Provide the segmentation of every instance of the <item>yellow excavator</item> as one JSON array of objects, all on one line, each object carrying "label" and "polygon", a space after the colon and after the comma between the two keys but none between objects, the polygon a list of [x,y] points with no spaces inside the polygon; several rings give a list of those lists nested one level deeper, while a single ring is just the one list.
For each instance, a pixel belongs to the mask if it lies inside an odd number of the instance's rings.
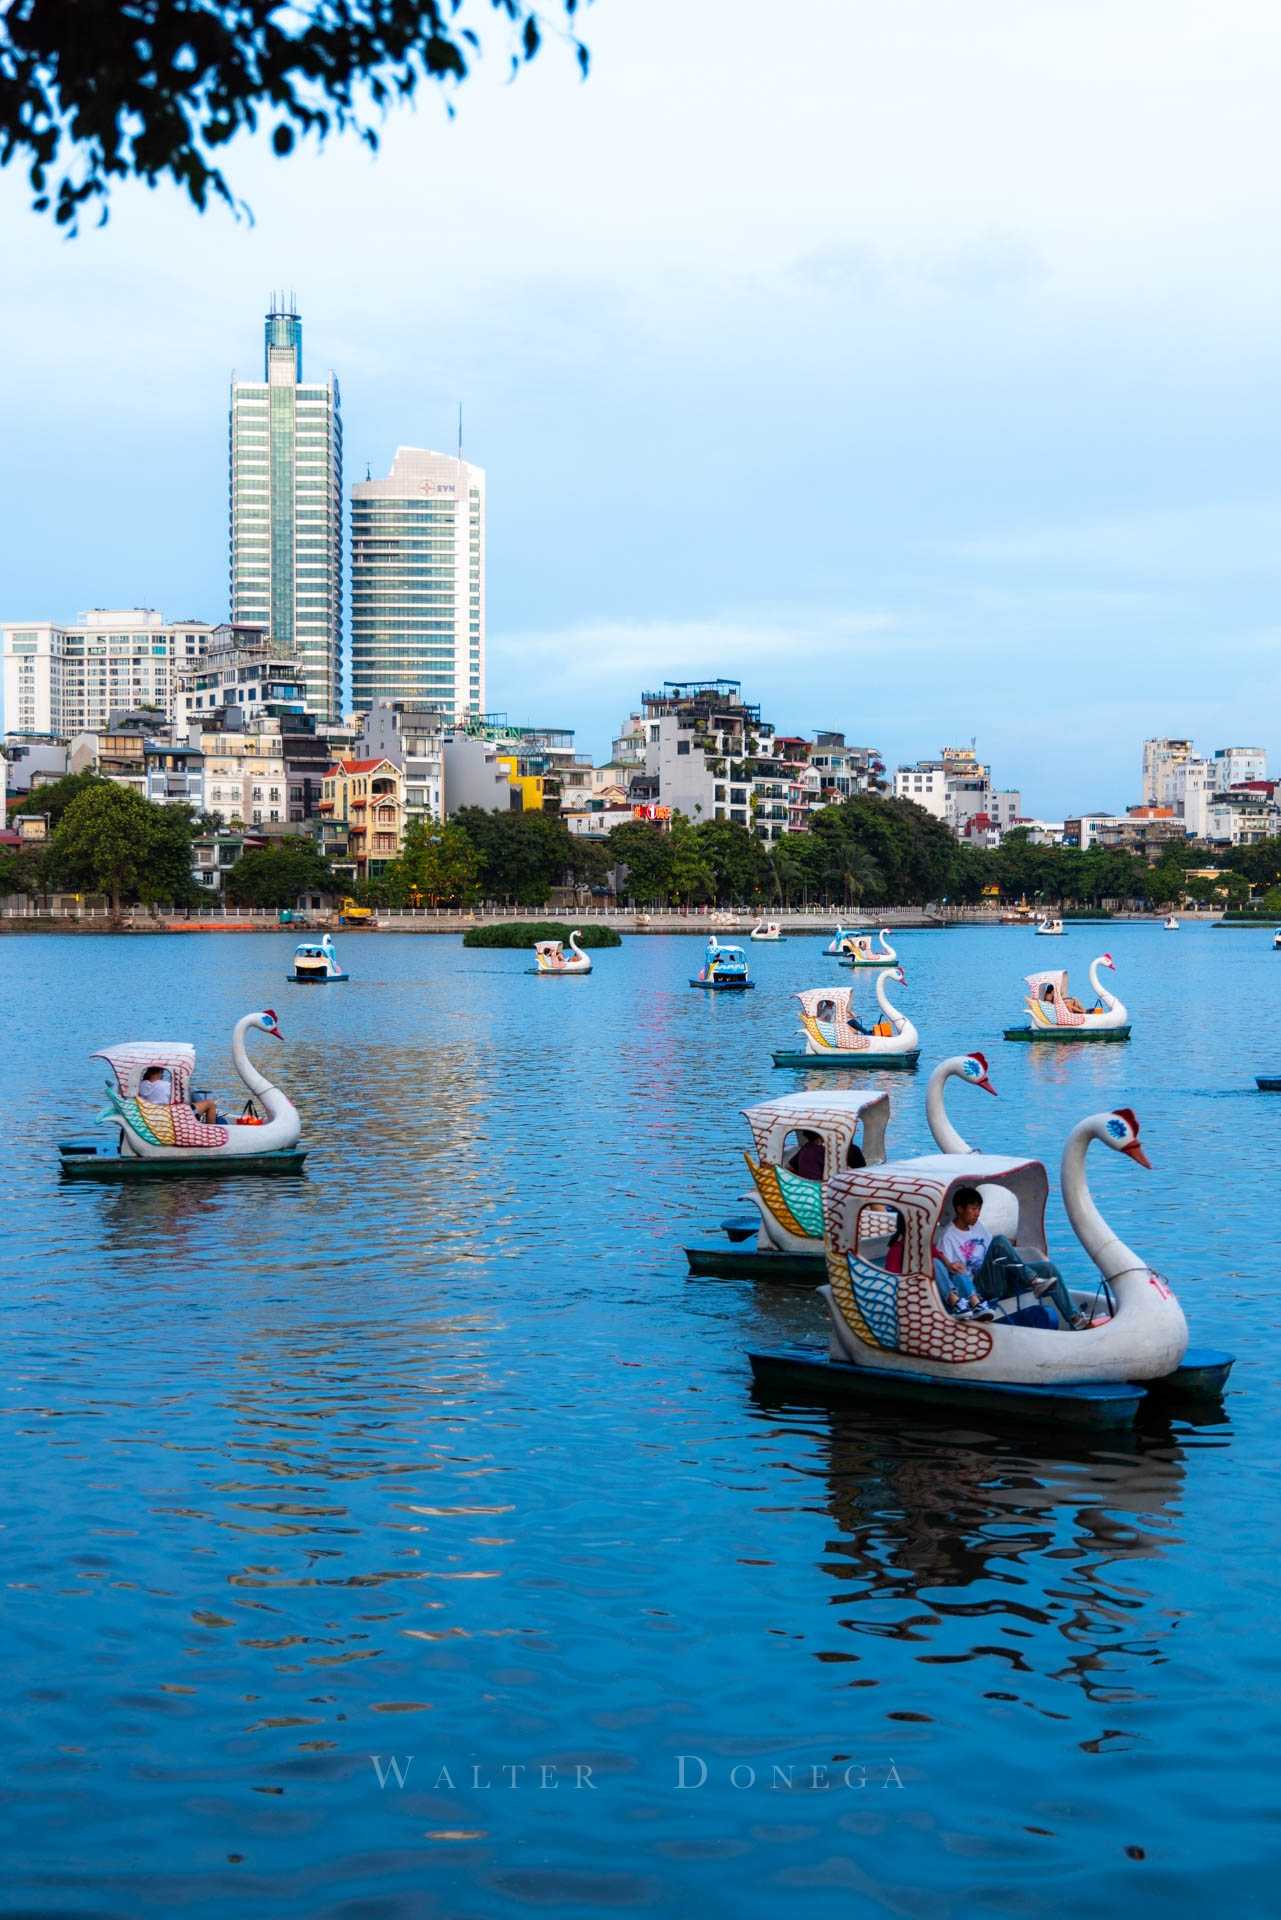
[{"label": "yellow excavator", "polygon": [[338,915],[340,927],[370,927],[376,924],[374,909],[359,905],[352,897],[345,897],[342,902]]}]

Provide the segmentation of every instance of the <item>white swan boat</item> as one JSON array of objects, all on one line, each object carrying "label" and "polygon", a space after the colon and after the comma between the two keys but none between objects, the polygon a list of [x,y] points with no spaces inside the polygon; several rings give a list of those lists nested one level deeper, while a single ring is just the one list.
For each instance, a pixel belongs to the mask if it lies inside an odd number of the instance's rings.
[{"label": "white swan boat", "polygon": [[1096,996],[1096,1005],[1087,1009],[1068,992],[1068,973],[1064,970],[1045,971],[1026,976],[1026,1005],[1030,1022],[1029,1026],[1004,1030],[1006,1040],[1051,1041],[1129,1040],[1131,1029],[1127,1007],[1103,985],[1099,977],[1100,966],[1115,971],[1115,963],[1109,952],[1096,957],[1089,967],[1089,980]]},{"label": "white swan boat", "polygon": [[831,940],[823,951],[830,956],[839,956],[848,954],[852,949],[853,943],[858,940],[870,938],[870,931],[866,929],[848,929],[838,925]]},{"label": "white swan boat", "polygon": [[1064,924],[1060,918],[1043,915],[1037,920],[1034,930],[1036,935],[1046,937],[1064,936]]},{"label": "white swan boat", "polygon": [[592,967],[591,957],[580,946],[580,930],[572,930],[569,936],[568,951],[559,940],[551,939],[536,942],[534,947],[536,965],[529,972],[542,977],[564,977],[590,974]]},{"label": "white swan boat", "polygon": [[[942,1153],[836,1174],[823,1192],[830,1342],[826,1355],[811,1347],[751,1356],[754,1374],[762,1382],[907,1396],[940,1405],[966,1405],[1105,1426],[1131,1424],[1148,1386],[1219,1393],[1233,1362],[1228,1354],[1189,1353],[1186,1320],[1171,1287],[1108,1227],[1090,1193],[1085,1171],[1087,1149],[1097,1141],[1147,1167],[1136,1116],[1127,1108],[1091,1115],[1072,1129],[1063,1151],[1060,1170],[1062,1201],[1075,1237],[1098,1275],[1088,1286],[1068,1287],[1074,1306],[1088,1312],[1089,1324],[1076,1331],[1051,1324],[1047,1309],[1012,1299],[995,1303],[997,1317],[988,1323],[956,1318],[944,1309],[933,1274],[932,1248],[951,1215],[955,1188],[974,1184],[1006,1191],[1017,1210],[1017,1246],[1026,1259],[1046,1258],[1045,1215],[1049,1179],[1041,1162],[986,1155]],[[903,1221],[899,1271],[888,1270],[887,1214]]]},{"label": "white swan boat", "polygon": [[776,942],[783,940],[780,923],[771,921],[760,920],[751,930],[749,937],[753,941]]},{"label": "white swan boat", "polygon": [[913,1023],[888,1000],[887,981],[907,982],[901,966],[883,970],[876,979],[876,994],[881,1016],[869,1030],[856,1018],[853,987],[808,989],[794,995],[801,1008],[800,1022],[805,1041],[804,1048],[774,1052],[773,1059],[775,1067],[832,1067],[859,1068],[915,1065],[919,1057],[919,1034]]},{"label": "white swan boat", "polygon": [[[251,1098],[239,1120],[208,1122],[198,1117],[191,1103],[191,1082],[195,1064],[195,1048],[180,1042],[136,1041],[105,1049],[91,1057],[106,1060],[113,1077],[107,1086],[109,1105],[98,1117],[117,1130],[116,1152],[108,1151],[99,1136],[59,1142],[60,1165],[65,1173],[107,1178],[145,1172],[276,1172],[300,1169],[307,1153],[300,1145],[301,1118],[289,1099],[254,1066],[246,1053],[245,1036],[252,1028],[282,1038],[274,1009],[246,1014],[237,1022],[231,1042],[235,1073]],[[143,1097],[142,1076],[156,1068],[169,1077],[164,1101]]]},{"label": "white swan boat", "polygon": [[297,984],[319,984],[348,981],[350,976],[340,967],[331,935],[325,932],[319,943],[301,943],[295,948],[293,973],[285,977],[289,982]]},{"label": "white swan boat", "polygon": [[1167,931],[1175,931],[1180,930],[1181,922],[1173,915],[1168,915],[1163,922],[1163,929]]},{"label": "white swan boat", "polygon": [[1273,950],[1281,950],[1281,928],[1277,928],[1274,932],[1272,943]]},{"label": "white swan boat", "polygon": [[889,928],[881,928],[877,936],[881,946],[874,946],[871,935],[858,935],[848,938],[842,951],[841,964],[852,967],[883,967],[896,965],[898,957],[896,952],[889,944]]},{"label": "white swan boat", "polygon": [[[720,1222],[729,1246],[685,1249],[691,1275],[743,1277],[817,1285],[823,1274],[823,1183],[850,1166],[875,1166],[884,1162],[890,1105],[887,1093],[830,1092],[781,1095],[744,1110],[756,1154],[744,1153],[754,1187],[746,1197],[754,1210]],[[976,1053],[943,1060],[931,1074],[926,1097],[926,1122],[939,1149],[970,1152],[946,1114],[943,1091],[950,1077],[993,1094],[984,1056]],[[796,1162],[809,1153],[810,1170],[798,1172]]]}]

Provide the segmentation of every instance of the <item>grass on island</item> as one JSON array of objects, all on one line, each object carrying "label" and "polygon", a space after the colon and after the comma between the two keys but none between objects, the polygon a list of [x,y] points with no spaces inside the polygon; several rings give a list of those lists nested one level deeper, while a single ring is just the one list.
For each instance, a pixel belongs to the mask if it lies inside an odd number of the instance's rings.
[{"label": "grass on island", "polygon": [[[568,945],[570,923],[531,922],[494,923],[470,928],[463,935],[463,945],[470,948],[509,949],[530,948],[540,940],[557,940]],[[578,928],[579,943],[585,950],[621,946],[621,936],[615,929],[600,925],[584,924]]]}]

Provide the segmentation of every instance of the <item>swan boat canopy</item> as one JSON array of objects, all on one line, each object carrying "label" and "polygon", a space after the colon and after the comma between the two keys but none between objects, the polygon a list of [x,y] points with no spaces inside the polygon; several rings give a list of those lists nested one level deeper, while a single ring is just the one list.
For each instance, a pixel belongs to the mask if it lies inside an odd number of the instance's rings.
[{"label": "swan boat canopy", "polygon": [[906,976],[900,967],[886,968],[877,977],[875,987],[880,1016],[869,1029],[856,1017],[853,987],[807,989],[794,995],[801,1008],[800,1021],[805,1047],[773,1053],[775,1067],[838,1068],[911,1067],[919,1060],[919,1035],[915,1025],[888,1000],[887,982],[893,980],[905,985]]},{"label": "swan boat canopy", "polygon": [[762,920],[753,927],[748,938],[754,941],[765,941],[776,942],[783,939],[780,923]]},{"label": "swan boat canopy", "polygon": [[841,964],[850,967],[878,967],[893,966],[897,961],[897,953],[888,943],[889,928],[882,928],[878,935],[880,946],[875,946],[871,935],[859,935],[848,937],[842,950]]},{"label": "swan boat canopy", "polygon": [[854,943],[859,940],[870,941],[870,930],[857,928],[847,929],[838,925],[831,940],[823,951],[830,956],[838,956],[847,955],[852,952]]},{"label": "swan boat canopy", "polygon": [[347,982],[350,976],[340,968],[332,938],[327,932],[318,943],[301,943],[295,948],[293,972],[286,978],[296,984]]},{"label": "swan boat canopy", "polygon": [[703,966],[698,975],[690,979],[690,986],[709,990],[740,991],[751,989],[754,985],[749,976],[747,959],[742,948],[736,945],[721,945],[714,933],[709,937]]},{"label": "swan boat canopy", "polygon": [[1026,1002],[1030,1023],[1027,1027],[1007,1029],[1004,1037],[1008,1040],[1050,1041],[1129,1040],[1131,1031],[1128,1010],[1120,1000],[1102,985],[1099,975],[1100,966],[1114,971],[1115,963],[1110,954],[1102,954],[1090,963],[1089,979],[1096,996],[1096,1006],[1087,1009],[1069,993],[1067,970],[1044,971],[1026,976]]},{"label": "swan boat canopy", "polygon": [[[836,1091],[786,1094],[744,1110],[757,1155],[745,1154],[754,1189],[746,1196],[755,1210],[720,1222],[729,1247],[684,1248],[692,1274],[820,1284],[823,1274],[823,1183],[854,1164],[877,1165],[885,1160],[889,1102],[887,1094]],[[931,1074],[924,1107],[930,1133],[939,1149],[968,1155],[972,1150],[947,1115],[943,1092],[948,1079],[958,1078],[971,1087],[994,1094],[983,1054],[976,1053],[944,1059]],[[1004,1217],[988,1220],[993,1230],[1006,1230]]]},{"label": "swan boat canopy", "polygon": [[[1009,1195],[1018,1250],[1027,1260],[1046,1258],[1047,1170],[1036,1160],[941,1153],[836,1174],[823,1191],[827,1285],[822,1289],[832,1323],[827,1355],[795,1347],[780,1355],[752,1355],[758,1380],[793,1381],[801,1371],[848,1391],[890,1391],[947,1405],[966,1404],[1106,1425],[1130,1424],[1149,1384],[1181,1391],[1220,1392],[1232,1362],[1225,1354],[1189,1353],[1185,1316],[1169,1285],[1111,1231],[1091,1197],[1085,1174],[1086,1149],[1096,1140],[1146,1166],[1137,1119],[1127,1108],[1080,1121],[1068,1137],[1061,1161],[1061,1193],[1074,1234],[1098,1273],[1088,1286],[1069,1290],[1073,1307],[1089,1317],[1079,1331],[1060,1325],[1051,1307],[1034,1303],[1030,1294],[994,1302],[996,1317],[990,1323],[955,1317],[944,1309],[933,1274],[933,1245],[951,1218],[954,1190],[973,1184]],[[902,1222],[901,1270],[886,1268],[891,1235]]]},{"label": "swan boat canopy", "polygon": [[534,946],[535,965],[529,972],[546,977],[569,977],[589,974],[593,968],[590,956],[579,944],[581,932],[576,929],[570,932],[568,952],[559,940],[552,939],[536,942]]},{"label": "swan boat canopy", "polygon": [[[239,1120],[204,1121],[192,1106],[192,1078],[195,1067],[195,1049],[184,1042],[136,1041],[104,1049],[91,1057],[106,1060],[113,1078],[107,1082],[108,1106],[98,1117],[116,1129],[117,1147],[110,1152],[98,1136],[58,1142],[62,1172],[97,1178],[114,1178],[149,1173],[291,1172],[301,1167],[307,1151],[299,1145],[302,1121],[292,1103],[248,1059],[244,1037],[251,1027],[282,1038],[274,1009],[244,1015],[233,1030],[232,1051],[235,1071],[250,1098]],[[158,1089],[164,1098],[148,1098],[141,1083],[151,1069],[167,1076]]]}]

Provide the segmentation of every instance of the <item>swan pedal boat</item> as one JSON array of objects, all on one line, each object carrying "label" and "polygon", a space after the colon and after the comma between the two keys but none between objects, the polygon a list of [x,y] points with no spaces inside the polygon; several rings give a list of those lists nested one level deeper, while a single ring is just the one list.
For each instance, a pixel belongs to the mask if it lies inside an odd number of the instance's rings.
[{"label": "swan pedal boat", "polygon": [[871,935],[856,935],[847,938],[841,952],[840,965],[853,968],[869,967],[893,967],[898,961],[897,953],[889,944],[889,928],[882,928],[879,932],[880,948],[874,946]]},{"label": "swan pedal boat", "polygon": [[1056,1042],[1129,1041],[1132,1032],[1127,1007],[1100,982],[1098,968],[1116,969],[1111,954],[1104,953],[1090,963],[1089,979],[1098,1003],[1094,1008],[1084,1009],[1068,995],[1068,971],[1054,969],[1025,976],[1027,991],[1025,1002],[1030,1019],[1029,1026],[1003,1030],[1006,1041]]},{"label": "swan pedal boat", "polygon": [[[985,1323],[947,1314],[934,1283],[931,1250],[951,1211],[951,1197],[959,1184],[1005,1191],[1018,1210],[1012,1238],[1027,1258],[1045,1257],[1044,1215],[1049,1182],[1042,1163],[980,1154],[936,1154],[838,1174],[823,1190],[827,1284],[820,1289],[832,1320],[828,1352],[805,1348],[750,1355],[754,1377],[761,1384],[884,1397],[1100,1427],[1130,1426],[1148,1393],[1221,1394],[1234,1360],[1227,1354],[1189,1348],[1186,1320],[1171,1287],[1109,1229],[1089,1191],[1085,1170],[1087,1148],[1096,1140],[1147,1167],[1136,1116],[1128,1108],[1089,1116],[1070,1132],[1061,1161],[1061,1193],[1073,1232],[1099,1274],[1092,1286],[1069,1288],[1074,1307],[1089,1307],[1092,1323],[1078,1331],[1050,1325],[1050,1312],[1029,1299],[994,1303],[998,1317]],[[885,1270],[885,1220],[890,1207],[902,1216],[905,1228],[901,1273]]]},{"label": "swan pedal boat", "polygon": [[728,991],[739,992],[754,989],[755,983],[750,980],[747,960],[742,948],[736,945],[721,945],[715,934],[709,936],[703,968],[689,981],[690,987],[713,991]]},{"label": "swan pedal boat", "polygon": [[[135,1041],[101,1050],[90,1057],[106,1060],[114,1078],[106,1084],[109,1104],[98,1117],[117,1130],[114,1151],[97,1135],[58,1141],[60,1168],[63,1175],[105,1180],[173,1174],[290,1173],[301,1169],[308,1150],[300,1145],[302,1122],[291,1102],[248,1059],[244,1037],[252,1027],[281,1039],[277,1016],[272,1008],[243,1016],[233,1031],[232,1052],[235,1072],[262,1117],[210,1125],[198,1119],[189,1101],[196,1051],[187,1042]],[[171,1100],[166,1104],[141,1098],[141,1075],[152,1066],[169,1073]]]},{"label": "swan pedal boat", "polygon": [[779,942],[787,937],[782,934],[780,923],[769,921],[759,921],[751,930],[749,937],[752,941],[773,942]]},{"label": "swan pedal boat", "polygon": [[1056,937],[1064,935],[1064,924],[1060,918],[1042,915],[1037,921],[1034,928],[1035,934],[1044,937]]},{"label": "swan pedal boat", "polygon": [[864,928],[847,929],[838,925],[832,939],[822,951],[829,956],[844,956],[852,953],[855,942],[871,940],[871,930]]},{"label": "swan pedal boat", "polygon": [[[823,1183],[847,1167],[850,1148],[857,1145],[867,1167],[884,1163],[890,1099],[886,1093],[835,1092],[787,1094],[744,1110],[757,1156],[743,1155],[754,1184],[748,1198],[756,1211],[726,1219],[719,1224],[729,1246],[684,1249],[691,1276],[758,1279],[773,1283],[819,1285],[825,1271],[823,1244]],[[994,1095],[985,1056],[978,1052],[946,1059],[933,1069],[926,1093],[926,1119],[932,1138],[942,1151],[972,1151],[945,1113],[944,1088],[951,1077]],[[789,1137],[803,1130],[817,1134],[824,1146],[822,1179],[808,1179],[793,1171],[786,1160]]]},{"label": "swan pedal boat", "polygon": [[535,966],[527,971],[539,977],[580,977],[592,973],[592,962],[588,953],[579,945],[581,930],[576,929],[570,932],[568,952],[559,940],[553,939],[536,942],[534,946]]},{"label": "swan pedal boat", "polygon": [[350,977],[339,965],[332,937],[326,932],[319,943],[301,943],[296,947],[294,957],[294,971],[285,978],[292,984],[321,984],[347,982]]},{"label": "swan pedal boat", "polygon": [[807,989],[794,995],[801,1008],[800,1024],[805,1038],[805,1048],[773,1052],[775,1068],[913,1068],[919,1059],[919,1034],[913,1023],[888,1001],[887,981],[907,982],[901,966],[883,969],[874,986],[882,1017],[870,1033],[856,1020],[853,987]]}]

